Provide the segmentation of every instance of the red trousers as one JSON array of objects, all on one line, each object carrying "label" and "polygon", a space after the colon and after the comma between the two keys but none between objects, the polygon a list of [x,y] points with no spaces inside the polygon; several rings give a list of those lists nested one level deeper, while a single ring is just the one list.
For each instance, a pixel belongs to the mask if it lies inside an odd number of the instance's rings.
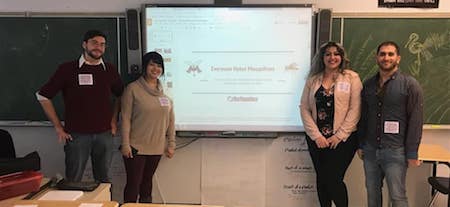
[{"label": "red trousers", "polygon": [[132,158],[127,158],[123,157],[126,171],[127,181],[124,191],[124,203],[136,203],[139,196],[139,203],[152,203],[152,198],[151,194],[152,190],[152,178],[157,168],[159,162],[161,158],[161,155],[137,155]]}]

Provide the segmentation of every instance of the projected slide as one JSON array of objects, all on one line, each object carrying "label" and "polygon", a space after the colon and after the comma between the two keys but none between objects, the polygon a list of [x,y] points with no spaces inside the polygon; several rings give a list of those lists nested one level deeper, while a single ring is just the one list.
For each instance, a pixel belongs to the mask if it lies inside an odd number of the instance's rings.
[{"label": "projected slide", "polygon": [[167,93],[174,101],[177,131],[224,131],[228,130],[243,131],[302,131],[298,106],[302,90],[310,64],[311,38],[311,8],[294,7],[290,8],[252,8],[248,7],[232,8],[194,7],[147,7],[145,11],[145,43],[146,51],[159,51],[165,59],[165,75],[162,79]]}]

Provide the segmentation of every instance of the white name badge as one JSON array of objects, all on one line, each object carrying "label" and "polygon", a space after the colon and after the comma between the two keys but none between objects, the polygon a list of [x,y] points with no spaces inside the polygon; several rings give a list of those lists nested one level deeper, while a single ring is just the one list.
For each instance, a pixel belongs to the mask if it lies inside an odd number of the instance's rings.
[{"label": "white name badge", "polygon": [[78,77],[79,85],[93,85],[93,78],[92,74],[79,74]]},{"label": "white name badge", "polygon": [[170,104],[170,102],[168,98],[166,97],[159,97],[159,101],[161,106],[169,106]]},{"label": "white name badge", "polygon": [[385,121],[384,126],[384,133],[394,134],[398,134],[399,132],[399,122],[397,121]]},{"label": "white name badge", "polygon": [[346,82],[338,82],[337,85],[337,91],[341,91],[347,93],[351,92],[350,91],[350,83]]}]

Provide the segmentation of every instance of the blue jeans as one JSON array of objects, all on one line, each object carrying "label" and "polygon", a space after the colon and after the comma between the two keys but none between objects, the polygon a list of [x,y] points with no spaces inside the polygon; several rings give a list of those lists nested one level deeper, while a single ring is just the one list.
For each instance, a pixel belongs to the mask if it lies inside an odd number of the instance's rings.
[{"label": "blue jeans", "polygon": [[113,139],[110,131],[94,134],[84,134],[72,133],[71,135],[73,139],[71,141],[67,141],[64,147],[65,154],[66,176],[67,180],[78,182],[82,180],[83,175],[89,155],[91,156],[91,160],[94,179],[99,182],[109,182],[111,181],[109,173],[109,169],[111,164],[113,151]]},{"label": "blue jeans", "polygon": [[363,153],[364,167],[366,179],[366,187],[367,191],[368,207],[382,207],[382,195],[383,179],[386,178],[386,182],[388,186],[390,201],[392,203],[392,207],[408,207],[408,203],[406,195],[406,189],[405,185],[407,166],[407,161],[405,155],[405,151],[403,147],[394,149],[390,148],[382,148],[380,149],[366,144],[363,148]]}]

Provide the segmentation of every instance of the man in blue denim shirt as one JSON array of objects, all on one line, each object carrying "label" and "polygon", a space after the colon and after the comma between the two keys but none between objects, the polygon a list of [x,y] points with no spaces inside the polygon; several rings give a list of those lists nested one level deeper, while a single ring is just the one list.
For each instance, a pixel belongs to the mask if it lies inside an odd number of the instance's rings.
[{"label": "man in blue denim shirt", "polygon": [[407,166],[420,166],[418,158],[418,149],[422,135],[423,115],[423,92],[418,82],[412,77],[402,73],[398,70],[401,57],[398,45],[394,42],[389,41],[379,44],[377,51],[376,60],[379,67],[379,73],[365,81],[361,96],[362,98],[362,106],[361,119],[358,128],[361,149],[358,150],[358,155],[363,159],[366,179],[366,184],[369,207],[382,207],[382,187],[383,179],[386,178],[391,202],[393,207],[408,207],[405,185]]}]

